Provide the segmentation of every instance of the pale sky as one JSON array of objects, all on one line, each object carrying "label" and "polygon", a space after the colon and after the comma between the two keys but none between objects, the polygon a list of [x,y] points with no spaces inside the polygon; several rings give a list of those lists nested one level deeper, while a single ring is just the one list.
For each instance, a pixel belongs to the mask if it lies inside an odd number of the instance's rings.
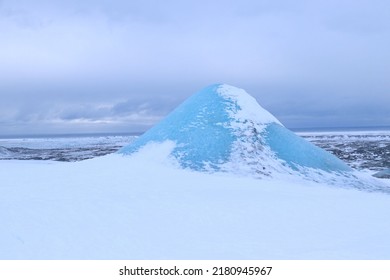
[{"label": "pale sky", "polygon": [[243,88],[289,128],[357,126],[390,126],[390,1],[384,0],[351,1],[251,0],[202,1],[92,0],[45,1],[0,0],[0,135],[13,134],[35,134],[109,132],[141,132],[157,122],[188,97],[204,87],[216,83],[224,83]]}]

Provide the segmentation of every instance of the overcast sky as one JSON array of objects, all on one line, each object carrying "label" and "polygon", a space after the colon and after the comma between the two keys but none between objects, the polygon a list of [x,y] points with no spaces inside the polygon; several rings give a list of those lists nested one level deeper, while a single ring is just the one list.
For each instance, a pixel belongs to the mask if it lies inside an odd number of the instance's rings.
[{"label": "overcast sky", "polygon": [[243,88],[257,99],[259,103],[288,127],[379,126],[390,126],[390,0],[349,1],[337,0],[316,1],[260,0],[208,1],[88,0],[47,1],[37,0],[0,0],[0,134],[70,133],[89,132],[132,132],[145,130],[167,114],[189,96],[209,84],[225,83]]}]

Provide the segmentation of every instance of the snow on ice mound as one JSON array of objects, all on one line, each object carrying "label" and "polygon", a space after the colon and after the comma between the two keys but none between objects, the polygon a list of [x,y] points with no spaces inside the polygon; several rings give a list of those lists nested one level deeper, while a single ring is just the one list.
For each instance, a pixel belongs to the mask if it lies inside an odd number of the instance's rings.
[{"label": "snow on ice mound", "polygon": [[385,169],[387,170],[383,170],[372,175],[375,177],[385,179],[390,179],[390,169]]},{"label": "snow on ice mound", "polygon": [[307,168],[316,169],[327,172],[347,172],[351,170],[347,165],[336,157],[305,140],[287,129],[271,114],[260,106],[255,99],[241,89],[227,85],[213,85],[203,89],[188,99],[165,118],[131,144],[123,148],[119,152],[125,154],[132,154],[150,143],[161,143],[167,141],[172,141],[176,144],[171,153],[182,167],[197,170],[247,172],[260,176],[265,175],[271,175],[276,172],[281,173],[290,173]]}]

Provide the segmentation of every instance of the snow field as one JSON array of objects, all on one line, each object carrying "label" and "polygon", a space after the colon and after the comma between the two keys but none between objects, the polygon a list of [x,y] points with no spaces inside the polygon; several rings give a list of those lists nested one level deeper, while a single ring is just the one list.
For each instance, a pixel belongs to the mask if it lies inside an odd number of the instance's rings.
[{"label": "snow field", "polygon": [[2,179],[0,190],[0,218],[2,226],[0,233],[0,259],[386,259],[390,258],[390,225],[387,221],[390,211],[390,196],[378,193],[370,193],[343,189],[310,182],[294,176],[258,180],[224,173],[209,174],[180,169],[174,161],[167,156],[172,149],[172,142],[159,146],[149,146],[133,156],[111,155],[97,159],[74,163],[34,162],[13,161],[0,163],[0,175]]}]

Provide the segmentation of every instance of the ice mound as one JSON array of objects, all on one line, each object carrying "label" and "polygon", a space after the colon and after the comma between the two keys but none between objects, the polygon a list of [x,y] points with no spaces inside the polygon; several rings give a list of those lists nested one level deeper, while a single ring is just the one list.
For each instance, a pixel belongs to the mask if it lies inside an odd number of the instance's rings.
[{"label": "ice mound", "polygon": [[257,101],[243,90],[235,87],[223,84],[217,84],[205,88],[192,96],[179,106],[164,119],[129,145],[118,151],[123,154],[131,154],[138,151],[150,143],[161,143],[167,141],[172,141],[176,144],[170,155],[177,160],[182,167],[200,171],[214,171],[245,172],[260,175],[271,175],[276,172],[280,173],[303,172],[308,169],[315,169],[324,172],[347,172],[352,170],[346,164],[336,157],[296,135],[285,127],[271,114],[260,106]]},{"label": "ice mound", "polygon": [[383,170],[372,175],[375,177],[383,179],[390,179],[390,169],[387,169]]}]

